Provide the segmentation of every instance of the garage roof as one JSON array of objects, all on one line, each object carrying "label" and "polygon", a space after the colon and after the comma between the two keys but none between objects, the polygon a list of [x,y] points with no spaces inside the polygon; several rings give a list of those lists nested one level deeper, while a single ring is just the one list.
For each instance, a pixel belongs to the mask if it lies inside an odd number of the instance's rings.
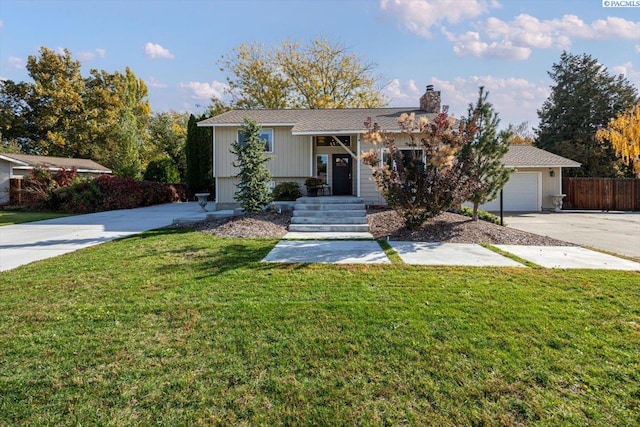
[{"label": "garage roof", "polygon": [[530,145],[511,145],[508,152],[504,157],[504,163],[506,167],[579,167],[582,165],[577,162]]}]

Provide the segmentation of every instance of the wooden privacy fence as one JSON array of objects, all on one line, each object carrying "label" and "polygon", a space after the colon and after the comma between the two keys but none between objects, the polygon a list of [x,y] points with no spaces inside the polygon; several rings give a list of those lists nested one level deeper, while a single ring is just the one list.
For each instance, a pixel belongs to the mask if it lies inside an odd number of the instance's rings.
[{"label": "wooden privacy fence", "polygon": [[563,180],[563,192],[567,196],[564,198],[563,209],[578,209],[612,211],[629,211],[640,210],[640,179],[626,178],[571,178],[565,177]]}]

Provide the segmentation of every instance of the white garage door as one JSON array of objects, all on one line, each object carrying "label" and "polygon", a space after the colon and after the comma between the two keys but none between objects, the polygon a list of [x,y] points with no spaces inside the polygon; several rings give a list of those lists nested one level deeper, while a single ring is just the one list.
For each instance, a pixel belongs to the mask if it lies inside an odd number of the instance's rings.
[{"label": "white garage door", "polygon": [[[503,203],[504,211],[541,211],[540,190],[540,185],[541,177],[540,172],[514,172],[505,186],[503,190]],[[500,201],[499,196],[495,200],[486,204],[481,206],[481,209],[489,211],[500,211]]]}]

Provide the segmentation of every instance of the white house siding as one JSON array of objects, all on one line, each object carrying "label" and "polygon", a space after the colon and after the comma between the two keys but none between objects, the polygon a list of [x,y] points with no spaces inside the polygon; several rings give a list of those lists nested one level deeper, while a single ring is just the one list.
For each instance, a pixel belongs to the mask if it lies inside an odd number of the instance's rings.
[{"label": "white house siding", "polygon": [[10,195],[9,193],[10,189],[10,185],[11,169],[10,163],[4,160],[0,160],[0,204],[5,204],[9,203],[10,199]]}]

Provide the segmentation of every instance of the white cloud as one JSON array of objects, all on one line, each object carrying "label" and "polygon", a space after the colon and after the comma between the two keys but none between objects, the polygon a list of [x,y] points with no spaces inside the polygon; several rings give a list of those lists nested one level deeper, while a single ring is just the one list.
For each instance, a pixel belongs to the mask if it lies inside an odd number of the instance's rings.
[{"label": "white cloud", "polygon": [[11,67],[18,69],[23,68],[25,67],[25,63],[21,58],[12,56],[8,58],[8,61]]},{"label": "white cloud", "polygon": [[480,33],[469,31],[462,35],[458,35],[442,30],[447,38],[454,43],[454,52],[459,56],[474,56],[480,58],[488,58],[514,60],[523,60],[528,58],[531,53],[531,49],[527,47],[514,46],[510,41],[504,41],[488,43],[481,40]]},{"label": "white cloud", "polygon": [[621,65],[615,66],[611,68],[612,74],[617,75],[621,74],[625,76],[629,81],[637,87],[640,87],[640,69],[637,69],[635,65],[632,62],[628,62]]},{"label": "white cloud", "polygon": [[2,20],[0,20],[0,28],[1,30],[4,26],[4,24]]},{"label": "white cloud", "polygon": [[153,43],[149,42],[144,46],[144,51],[146,56],[152,59],[160,58],[167,59],[174,59],[174,55],[167,49],[158,44]]},{"label": "white cloud", "polygon": [[640,53],[640,45],[635,45],[635,48],[636,52]]},{"label": "white cloud", "polygon": [[543,48],[556,47],[562,49],[566,49],[570,47],[573,38],[579,38],[589,40],[627,39],[640,39],[640,22],[634,22],[615,17],[609,17],[605,20],[596,20],[589,25],[575,15],[565,15],[560,19],[542,20],[527,14],[521,14],[509,23],[492,17],[478,25],[491,40],[499,39],[520,47]]},{"label": "white cloud", "polygon": [[166,88],[169,86],[165,83],[162,83],[158,81],[155,77],[151,76],[148,80],[145,81],[146,85],[153,88]]},{"label": "white cloud", "polygon": [[442,105],[449,105],[449,113],[457,117],[466,115],[469,104],[476,101],[479,87],[484,86],[485,90],[489,92],[488,101],[492,103],[501,120],[500,127],[505,128],[511,123],[516,124],[526,121],[532,126],[538,125],[537,111],[550,94],[547,85],[542,85],[520,78],[502,78],[487,75],[483,76],[457,77],[451,80],[442,80],[432,77],[431,82],[436,89],[442,92]]},{"label": "white cloud", "polygon": [[445,21],[452,24],[458,23],[467,19],[474,18],[486,12],[492,7],[497,7],[498,3],[494,0],[467,0],[463,2],[456,0],[380,0],[380,8],[384,11],[396,17],[408,30],[417,34],[423,37],[430,38],[432,34],[430,30],[432,26],[439,25]]},{"label": "white cloud", "polygon": [[399,79],[393,79],[389,84],[382,89],[382,93],[390,99],[391,104],[400,106],[410,106],[414,104],[421,94],[420,90],[417,87],[414,80],[409,80],[406,84],[402,85]]},{"label": "white cloud", "polygon": [[520,14],[508,22],[491,16],[485,20],[472,23],[473,30],[458,34],[451,33],[446,26],[477,18],[491,9],[499,6],[498,2],[485,0],[396,0],[380,0],[380,10],[395,17],[409,31],[426,38],[432,38],[432,27],[437,26],[453,44],[454,52],[459,56],[474,56],[480,58],[494,58],[516,60],[528,59],[533,49],[544,49],[548,48],[569,49],[574,39],[595,40],[606,40],[617,39],[640,40],[640,23],[617,17],[609,17],[586,23],[576,15],[568,14],[556,19],[542,20],[528,14]]},{"label": "white cloud", "polygon": [[102,58],[106,55],[106,51],[103,49],[94,49],[96,50],[92,52],[90,51],[84,51],[76,53],[76,56],[81,60],[92,60],[98,57]]},{"label": "white cloud", "polygon": [[213,97],[219,98],[219,99],[223,98],[225,91],[228,87],[225,83],[214,81],[210,83],[206,82],[192,82],[185,83],[180,83],[180,88],[192,90],[192,98],[199,99],[210,99]]}]

